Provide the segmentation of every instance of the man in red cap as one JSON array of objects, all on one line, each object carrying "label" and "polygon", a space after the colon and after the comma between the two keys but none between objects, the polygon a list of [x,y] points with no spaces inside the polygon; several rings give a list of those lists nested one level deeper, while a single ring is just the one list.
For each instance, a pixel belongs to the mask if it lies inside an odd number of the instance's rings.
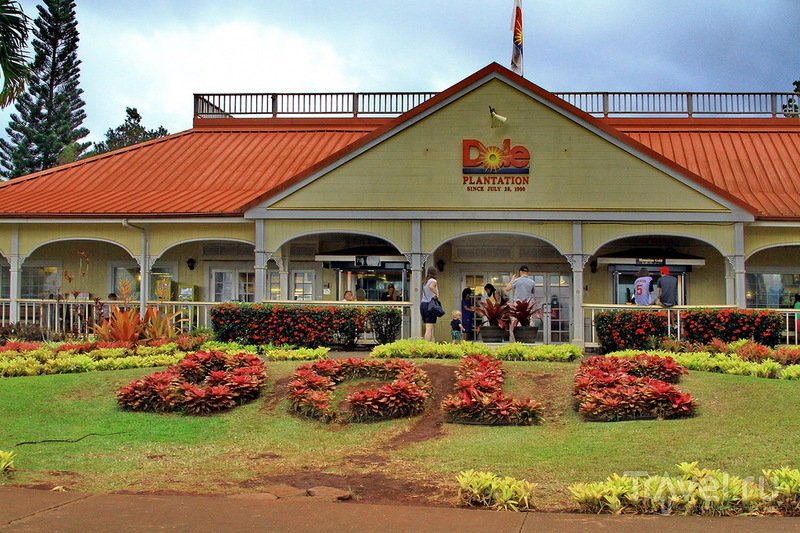
[{"label": "man in red cap", "polygon": [[665,307],[671,307],[677,304],[677,279],[675,276],[671,275],[668,267],[665,266],[660,269],[661,276],[656,283],[656,296],[661,305]]}]

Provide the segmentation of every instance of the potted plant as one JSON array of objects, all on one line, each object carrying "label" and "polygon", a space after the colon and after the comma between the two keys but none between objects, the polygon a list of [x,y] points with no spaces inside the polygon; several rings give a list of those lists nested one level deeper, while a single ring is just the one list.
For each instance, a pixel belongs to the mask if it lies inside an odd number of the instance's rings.
[{"label": "potted plant", "polygon": [[487,323],[480,326],[480,334],[483,342],[502,342],[504,339],[505,331],[509,321],[509,307],[507,303],[498,303],[491,299],[488,299],[480,303],[480,308],[476,308],[476,312],[485,316]]},{"label": "potted plant", "polygon": [[535,300],[518,300],[508,306],[508,312],[510,317],[516,320],[516,325],[513,330],[514,339],[516,342],[529,343],[535,343],[538,332],[538,327],[533,323],[535,318],[541,319],[541,305],[539,301]]}]

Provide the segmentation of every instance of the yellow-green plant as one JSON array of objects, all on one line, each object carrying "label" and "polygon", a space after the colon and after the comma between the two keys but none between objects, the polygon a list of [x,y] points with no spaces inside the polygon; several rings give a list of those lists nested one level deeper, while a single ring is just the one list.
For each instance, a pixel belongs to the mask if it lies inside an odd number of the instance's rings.
[{"label": "yellow-green plant", "polygon": [[0,474],[8,474],[14,470],[14,457],[17,455],[13,452],[7,452],[0,450]]},{"label": "yellow-green plant", "polygon": [[481,472],[470,469],[459,473],[456,478],[459,484],[459,501],[467,505],[489,507],[494,509],[519,511],[524,510],[530,510],[534,509],[533,496],[537,484],[511,477],[500,477],[490,472]]}]

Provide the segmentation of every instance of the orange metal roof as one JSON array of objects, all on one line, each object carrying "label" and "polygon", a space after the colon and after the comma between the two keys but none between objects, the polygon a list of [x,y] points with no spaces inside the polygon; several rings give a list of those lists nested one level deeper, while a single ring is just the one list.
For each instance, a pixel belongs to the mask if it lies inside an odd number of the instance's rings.
[{"label": "orange metal roof", "polygon": [[241,216],[245,210],[265,200],[378,137],[403,126],[414,117],[489,76],[502,75],[590,123],[764,219],[800,220],[800,119],[716,119],[712,118],[632,119],[595,118],[495,63],[490,65],[397,118],[203,119],[191,130],[5,182],[0,182],[0,218],[73,217]]},{"label": "orange metal roof", "polygon": [[191,130],[48,170],[0,183],[0,202],[4,207],[0,216],[7,218],[23,217],[200,216],[240,216],[244,205],[309,166],[349,145],[382,124],[386,119],[328,119],[323,120],[281,119],[267,121],[211,120],[208,127]]},{"label": "orange metal roof", "polygon": [[756,208],[759,219],[782,220],[800,220],[800,120],[795,118],[761,119],[606,119],[609,123],[628,135]]}]

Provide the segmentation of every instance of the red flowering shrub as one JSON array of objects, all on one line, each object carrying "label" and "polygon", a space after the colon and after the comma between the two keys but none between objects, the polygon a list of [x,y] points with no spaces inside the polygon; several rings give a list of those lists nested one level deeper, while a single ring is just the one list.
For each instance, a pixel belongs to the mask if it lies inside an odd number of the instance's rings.
[{"label": "red flowering shrub", "polygon": [[609,421],[633,419],[645,417],[655,417],[661,419],[673,417],[690,416],[696,411],[697,403],[687,394],[683,394],[668,381],[677,382],[681,375],[688,373],[683,367],[674,362],[671,357],[662,358],[643,354],[631,357],[594,357],[582,363],[575,375],[573,394],[578,411],[588,419]]},{"label": "red flowering shrub", "polygon": [[345,360],[322,360],[299,367],[294,373],[288,387],[289,399],[293,409],[302,415],[318,419],[325,422],[337,420],[337,415],[332,406],[333,392],[337,384],[348,379],[370,377],[395,380],[375,390],[367,390],[351,393],[346,400],[351,405],[350,420],[355,421],[411,416],[421,412],[430,393],[430,381],[426,373],[420,369],[413,363],[397,359],[382,361],[350,358]]},{"label": "red flowering shrub", "polygon": [[502,362],[495,359],[491,356],[474,355],[463,358],[456,373],[457,381],[454,394],[444,398],[441,408],[451,421],[466,423],[472,422],[493,425],[525,425],[540,424],[542,420],[543,407],[541,403],[526,398],[517,400],[503,394],[501,390],[504,382]]},{"label": "red flowering shrub", "polygon": [[779,343],[783,329],[781,315],[773,311],[753,309],[692,309],[681,312],[681,317],[684,340],[693,343],[706,344],[715,338],[725,342],[730,342],[741,339],[752,339],[759,343],[767,346],[774,347]]},{"label": "red flowering shrub", "polygon": [[210,351],[189,354],[178,363],[170,367],[164,372],[155,373],[126,385],[117,391],[118,404],[130,410],[162,412],[181,411],[187,414],[205,414],[216,411],[227,409],[256,398],[260,393],[266,380],[265,364],[256,356],[244,353],[233,355]]},{"label": "red flowering shrub", "polygon": [[603,353],[629,349],[649,349],[653,339],[659,342],[666,338],[667,332],[667,315],[664,311],[622,310],[613,310],[598,313],[595,317],[595,326]]}]

